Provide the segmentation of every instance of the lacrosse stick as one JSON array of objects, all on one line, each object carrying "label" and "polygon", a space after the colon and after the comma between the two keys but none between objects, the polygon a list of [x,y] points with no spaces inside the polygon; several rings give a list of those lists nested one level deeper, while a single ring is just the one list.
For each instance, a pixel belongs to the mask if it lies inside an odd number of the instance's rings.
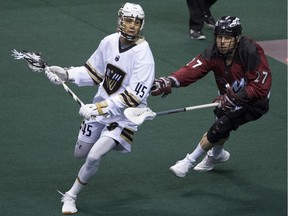
[{"label": "lacrosse stick", "polygon": [[[22,59],[26,60],[30,69],[35,72],[41,72],[46,70],[44,69],[49,69],[47,62],[43,61],[41,57],[41,53],[32,52],[26,51],[21,51],[19,52],[14,49],[14,50],[10,51],[12,52],[12,56],[16,59]],[[60,82],[61,82],[62,87],[64,88],[66,92],[70,94],[77,103],[81,106],[85,105],[65,83],[66,82],[62,81],[58,76]]]},{"label": "lacrosse stick", "polygon": [[133,107],[125,109],[124,114],[126,117],[126,118],[137,125],[141,125],[145,120],[151,120],[155,118],[157,116],[172,114],[182,112],[188,111],[205,108],[211,107],[215,107],[219,105],[219,103],[208,103],[210,104],[206,104],[200,105],[187,107],[169,110],[165,111],[157,112],[156,113],[152,111],[149,107],[137,108],[133,108]]}]

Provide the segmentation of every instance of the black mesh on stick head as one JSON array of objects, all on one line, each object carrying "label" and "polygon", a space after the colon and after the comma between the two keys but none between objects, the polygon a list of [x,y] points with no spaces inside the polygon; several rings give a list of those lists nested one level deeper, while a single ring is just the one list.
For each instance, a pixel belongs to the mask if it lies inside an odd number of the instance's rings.
[{"label": "black mesh on stick head", "polygon": [[29,68],[34,71],[40,72],[47,66],[47,62],[44,61],[41,57],[41,53],[37,52],[33,52],[27,51],[24,50],[19,52],[14,49],[13,51],[12,49],[12,56],[16,59],[24,59],[27,61],[28,65]]},{"label": "black mesh on stick head", "polygon": [[29,63],[35,67],[41,68],[44,69],[47,65],[47,64],[41,57],[41,53],[25,51],[21,51],[24,55],[24,59]]}]

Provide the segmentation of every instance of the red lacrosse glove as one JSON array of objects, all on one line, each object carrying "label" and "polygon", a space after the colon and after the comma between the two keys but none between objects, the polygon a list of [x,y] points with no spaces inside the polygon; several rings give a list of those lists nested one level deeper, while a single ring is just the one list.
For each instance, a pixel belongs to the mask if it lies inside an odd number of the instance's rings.
[{"label": "red lacrosse glove", "polygon": [[171,79],[164,77],[160,77],[159,79],[155,79],[152,87],[150,92],[152,96],[157,96],[163,94],[162,97],[172,93],[172,88]]},{"label": "red lacrosse glove", "polygon": [[225,113],[226,112],[228,112],[235,109],[236,107],[237,106],[233,103],[231,103],[232,101],[228,98],[226,94],[222,95],[220,95],[216,97],[213,101],[214,104],[214,102],[219,103],[218,108],[216,109],[221,109],[221,111]]},{"label": "red lacrosse glove", "polygon": [[219,103],[218,109],[219,108],[224,112],[228,112],[234,110],[239,109],[243,106],[242,105],[248,102],[248,100],[241,98],[235,93],[231,87],[228,87],[226,91],[226,94],[217,96],[214,100],[213,102],[215,102]]}]

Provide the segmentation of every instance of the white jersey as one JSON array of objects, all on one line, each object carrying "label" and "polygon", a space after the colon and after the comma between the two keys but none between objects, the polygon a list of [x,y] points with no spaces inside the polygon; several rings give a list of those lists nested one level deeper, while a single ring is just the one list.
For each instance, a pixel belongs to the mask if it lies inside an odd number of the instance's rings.
[{"label": "white jersey", "polygon": [[155,77],[155,65],[152,53],[148,44],[144,39],[140,39],[134,44],[125,48],[120,47],[120,33],[114,33],[104,38],[100,43],[97,49],[86,62],[85,66],[86,70],[83,71],[83,67],[69,70],[69,79],[72,79],[79,86],[84,86],[96,84],[99,84],[99,88],[93,100],[93,103],[99,102],[104,100],[108,101],[110,110],[112,114],[109,118],[101,116],[97,117],[97,121],[103,123],[108,124],[114,122],[128,126],[136,131],[137,127],[124,116],[123,111],[128,107],[142,107],[147,105],[147,98]]}]

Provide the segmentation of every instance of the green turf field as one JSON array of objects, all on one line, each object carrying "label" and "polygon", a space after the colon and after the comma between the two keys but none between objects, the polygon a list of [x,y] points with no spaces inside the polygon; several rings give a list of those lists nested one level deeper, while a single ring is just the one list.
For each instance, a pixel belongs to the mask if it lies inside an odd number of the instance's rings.
[{"label": "green turf field", "polygon": [[[56,190],[64,191],[70,188],[83,161],[73,159],[74,145],[81,119],[78,113],[79,107],[62,88],[51,84],[43,74],[30,72],[22,61],[16,61],[11,56],[11,49],[36,51],[41,52],[43,57],[50,65],[69,66],[78,66],[83,64],[97,47],[103,37],[115,31],[118,9],[124,2],[115,0],[0,0],[0,34],[1,54],[0,75],[1,96],[0,117],[1,124],[0,171],[0,216],[56,216],[61,214],[60,196]],[[192,150],[214,119],[211,109],[204,109],[191,112],[159,117],[142,125],[136,135],[131,154],[121,154],[114,152],[104,158],[97,175],[89,185],[79,196],[78,202],[79,216],[253,216],[287,216],[287,65],[269,57],[268,58],[273,77],[270,112],[259,120],[241,127],[237,132],[232,134],[225,148],[232,154],[229,163],[217,166],[214,171],[207,173],[193,172],[184,179],[176,178],[168,168]],[[156,65],[156,77],[164,76],[184,65],[213,41],[212,31],[206,27],[203,31],[207,39],[203,41],[191,41],[188,35],[188,11],[185,0],[134,0],[142,5],[147,17],[144,32],[154,54]],[[287,39],[287,0],[280,0],[276,2],[265,0],[219,0],[212,9],[215,19],[225,15],[235,15],[240,17],[245,33],[258,41]],[[150,107],[156,111],[211,102],[217,93],[212,73],[200,81],[189,87],[175,90],[173,94],[165,99],[158,97],[149,98]],[[70,84],[73,91],[85,102],[90,102],[97,88],[89,87],[78,88]]]}]

